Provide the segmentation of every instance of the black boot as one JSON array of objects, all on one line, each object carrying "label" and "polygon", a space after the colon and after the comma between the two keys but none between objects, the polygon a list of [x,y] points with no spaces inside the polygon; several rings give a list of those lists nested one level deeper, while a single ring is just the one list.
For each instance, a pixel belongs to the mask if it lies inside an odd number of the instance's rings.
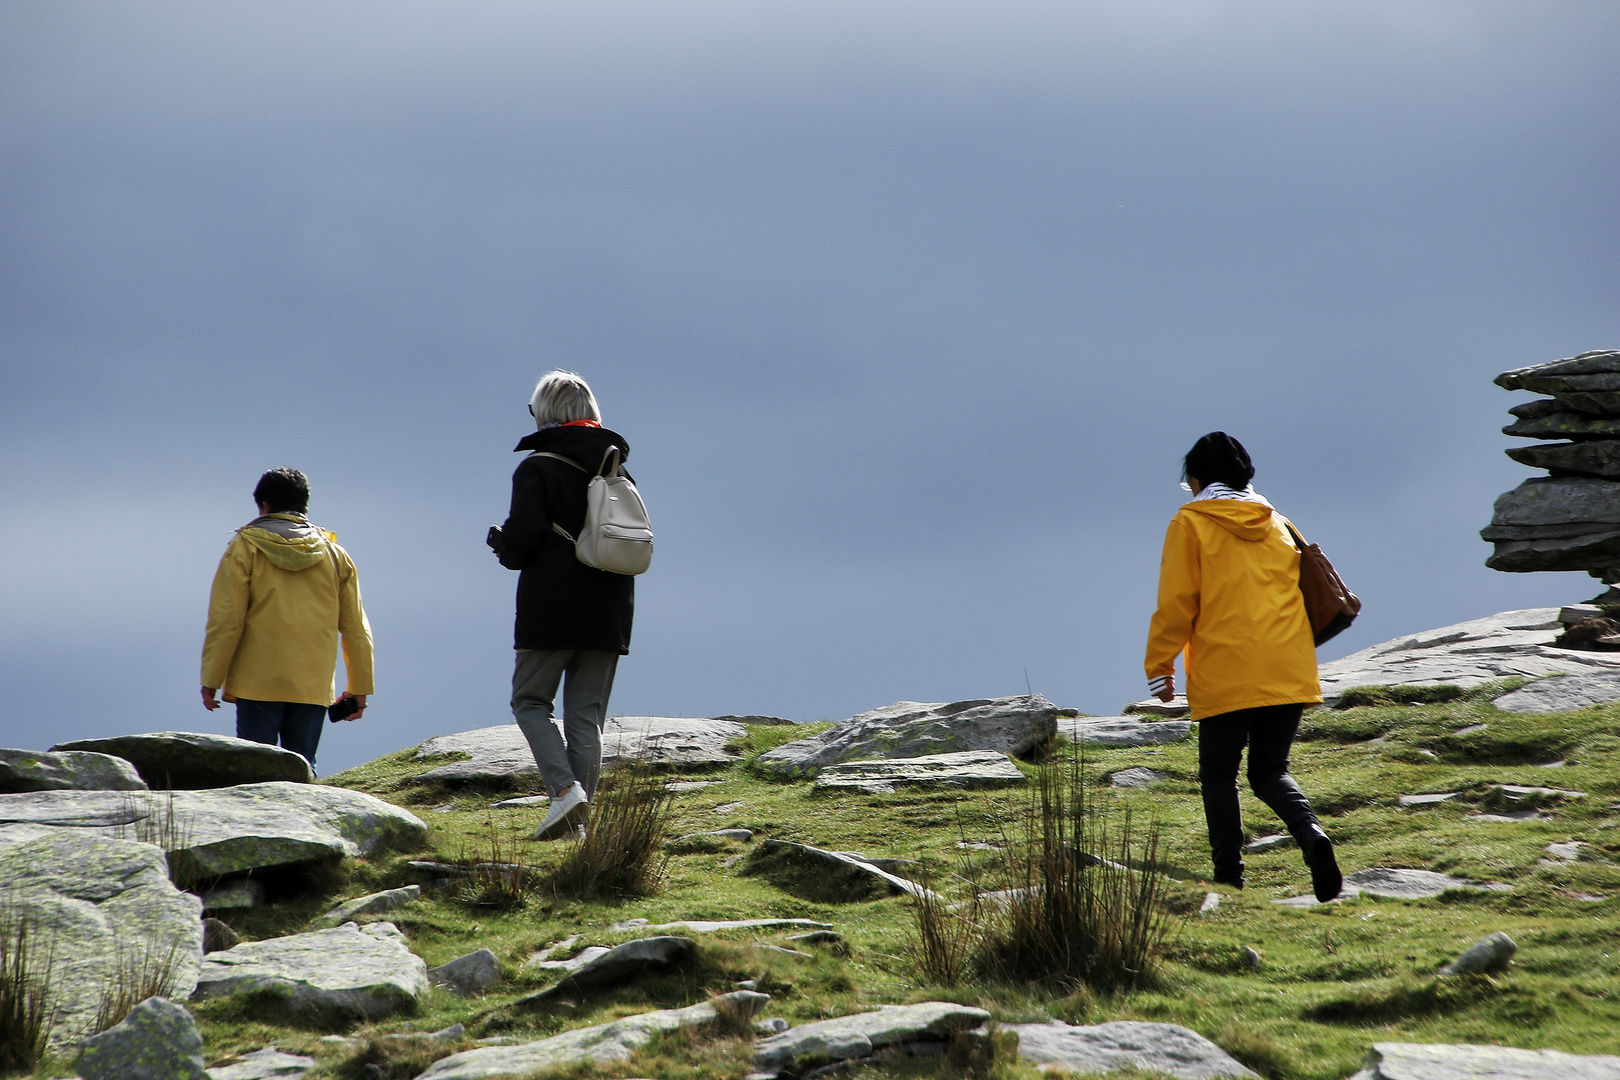
[{"label": "black boot", "polygon": [[1343,890],[1343,878],[1335,858],[1332,842],[1323,834],[1304,849],[1304,860],[1311,872],[1314,895],[1318,902],[1326,903],[1338,897]]}]

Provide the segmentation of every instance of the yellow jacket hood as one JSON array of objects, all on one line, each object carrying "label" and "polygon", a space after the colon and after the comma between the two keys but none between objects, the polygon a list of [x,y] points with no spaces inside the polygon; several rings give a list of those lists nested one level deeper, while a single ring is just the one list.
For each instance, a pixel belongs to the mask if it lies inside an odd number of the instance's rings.
[{"label": "yellow jacket hood", "polygon": [[278,513],[262,516],[239,530],[239,534],[278,568],[291,571],[305,570],[328,559],[328,541],[335,541],[336,537],[315,527],[301,514]]},{"label": "yellow jacket hood", "polygon": [[1189,512],[1206,517],[1234,536],[1246,541],[1259,542],[1271,537],[1276,530],[1273,524],[1274,508],[1262,503],[1220,498],[1188,502],[1180,508],[1182,512]]}]

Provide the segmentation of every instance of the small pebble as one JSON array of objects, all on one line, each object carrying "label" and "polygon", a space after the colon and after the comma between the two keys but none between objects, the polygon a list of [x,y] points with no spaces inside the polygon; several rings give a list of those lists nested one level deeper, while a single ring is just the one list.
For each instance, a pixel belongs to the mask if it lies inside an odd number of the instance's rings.
[{"label": "small pebble", "polygon": [[1253,948],[1248,946],[1243,946],[1240,951],[1240,955],[1244,966],[1252,970],[1259,969],[1261,962],[1261,954]]}]

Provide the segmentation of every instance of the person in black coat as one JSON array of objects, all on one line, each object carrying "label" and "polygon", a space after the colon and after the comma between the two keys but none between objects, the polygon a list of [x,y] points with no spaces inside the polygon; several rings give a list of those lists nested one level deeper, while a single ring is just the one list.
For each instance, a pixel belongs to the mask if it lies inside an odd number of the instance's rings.
[{"label": "person in black coat", "polygon": [[[577,537],[586,514],[586,487],[613,447],[624,461],[630,449],[622,436],[601,426],[601,413],[590,387],[578,374],[554,370],[540,379],[529,406],[538,430],[521,440],[514,450],[529,453],[514,472],[510,513],[504,525],[491,530],[489,541],[503,566],[521,572],[517,591],[512,711],[532,750],[552,805],[534,839],[554,839],[572,832],[586,812],[601,773],[601,736],[619,656],[629,652],[634,602],[634,577],[591,568],[578,560],[573,542],[559,534],[554,525]],[[560,683],[563,689],[563,732],[554,723],[554,701]]]}]

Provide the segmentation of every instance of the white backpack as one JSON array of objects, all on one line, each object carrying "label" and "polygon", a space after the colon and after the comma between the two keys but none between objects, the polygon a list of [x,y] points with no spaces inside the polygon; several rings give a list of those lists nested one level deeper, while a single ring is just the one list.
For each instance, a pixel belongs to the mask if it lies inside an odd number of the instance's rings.
[{"label": "white backpack", "polygon": [[[615,445],[605,453],[600,467],[587,486],[585,522],[577,538],[554,522],[552,529],[575,545],[576,558],[587,566],[623,575],[639,575],[649,568],[653,550],[653,536],[646,508],[634,484],[620,473],[619,450]],[[560,460],[584,472],[589,471],[571,459],[555,453],[537,451],[536,455]]]}]

